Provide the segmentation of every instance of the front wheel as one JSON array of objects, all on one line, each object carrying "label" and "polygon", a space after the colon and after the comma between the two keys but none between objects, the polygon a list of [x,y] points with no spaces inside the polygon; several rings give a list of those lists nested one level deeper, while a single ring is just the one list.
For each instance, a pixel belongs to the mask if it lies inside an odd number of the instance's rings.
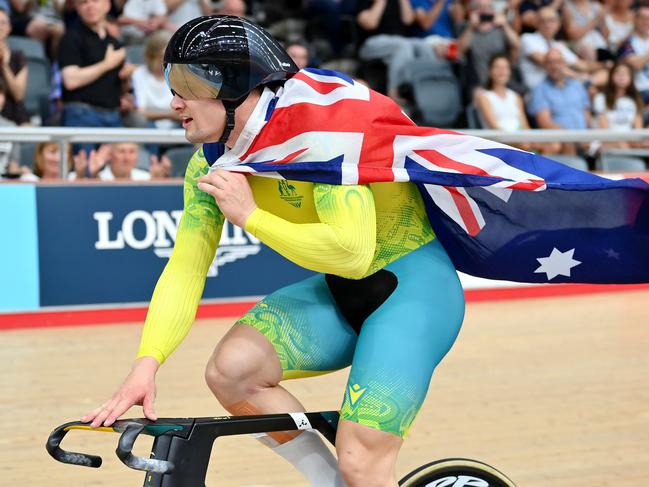
[{"label": "front wheel", "polygon": [[494,468],[484,463],[467,459],[444,459],[421,466],[403,478],[398,484],[403,487],[515,487],[514,483],[503,474]]}]

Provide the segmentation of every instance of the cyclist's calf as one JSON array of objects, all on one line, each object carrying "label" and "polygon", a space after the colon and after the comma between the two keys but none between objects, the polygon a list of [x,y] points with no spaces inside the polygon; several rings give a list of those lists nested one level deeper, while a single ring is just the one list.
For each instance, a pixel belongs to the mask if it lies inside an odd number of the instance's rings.
[{"label": "cyclist's calf", "polygon": [[394,468],[399,450],[403,442],[400,437],[366,426],[351,421],[341,420],[336,439],[336,445],[339,467],[342,474],[349,487],[397,487]]}]

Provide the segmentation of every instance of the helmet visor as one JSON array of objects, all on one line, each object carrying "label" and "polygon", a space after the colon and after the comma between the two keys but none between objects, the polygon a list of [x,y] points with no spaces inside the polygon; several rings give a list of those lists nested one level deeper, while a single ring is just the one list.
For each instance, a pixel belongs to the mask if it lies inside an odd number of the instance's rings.
[{"label": "helmet visor", "polygon": [[165,80],[172,93],[179,96],[184,99],[192,100],[209,98],[214,99],[218,98],[223,84],[223,75],[214,65],[202,64],[180,64],[170,63],[165,66]]}]

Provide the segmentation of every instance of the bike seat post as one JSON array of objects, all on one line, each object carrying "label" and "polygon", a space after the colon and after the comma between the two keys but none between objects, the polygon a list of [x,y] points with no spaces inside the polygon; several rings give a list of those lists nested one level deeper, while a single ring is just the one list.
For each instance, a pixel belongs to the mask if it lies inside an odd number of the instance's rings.
[{"label": "bike seat post", "polygon": [[162,435],[155,439],[152,449],[151,457],[160,460],[167,460],[172,462],[175,467],[173,474],[166,474],[146,473],[143,487],[205,487],[205,480],[213,444],[216,437],[208,431],[194,428],[187,439],[177,436]]}]

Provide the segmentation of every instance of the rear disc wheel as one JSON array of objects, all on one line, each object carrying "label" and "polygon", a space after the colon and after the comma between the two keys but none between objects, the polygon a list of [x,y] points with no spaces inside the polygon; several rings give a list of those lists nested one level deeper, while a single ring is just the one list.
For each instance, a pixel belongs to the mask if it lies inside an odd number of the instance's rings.
[{"label": "rear disc wheel", "polygon": [[510,479],[496,469],[484,463],[474,460],[457,458],[440,460],[421,466],[403,478],[398,484],[403,487],[517,487]]}]

